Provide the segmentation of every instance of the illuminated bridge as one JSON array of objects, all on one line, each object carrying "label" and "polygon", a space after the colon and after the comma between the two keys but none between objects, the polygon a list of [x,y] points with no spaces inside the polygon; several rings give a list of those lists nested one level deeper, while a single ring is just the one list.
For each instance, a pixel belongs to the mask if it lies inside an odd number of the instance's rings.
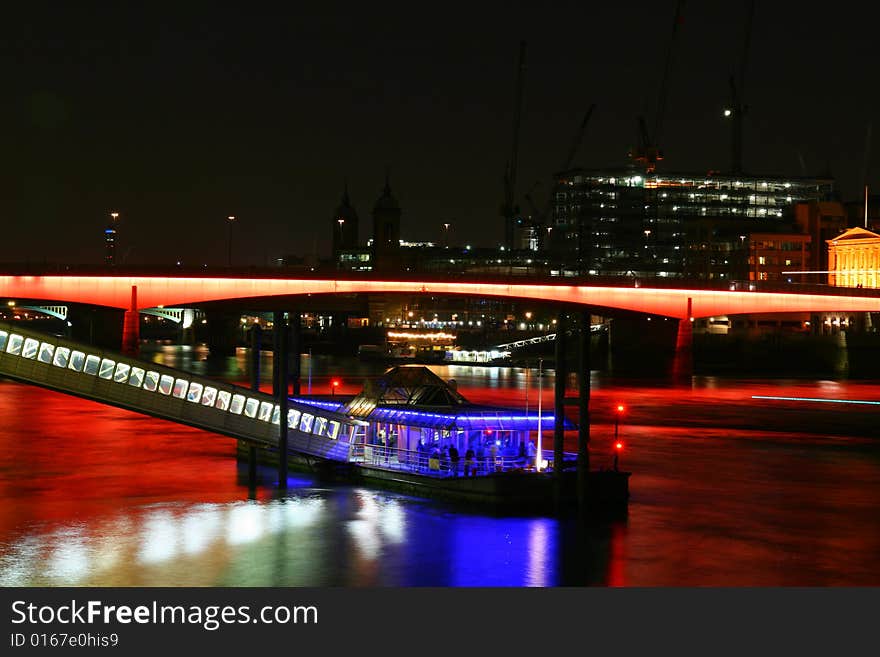
[{"label": "illuminated bridge", "polygon": [[132,287],[137,287],[136,309],[192,306],[208,302],[258,298],[365,293],[393,293],[470,296],[544,301],[650,314],[682,319],[737,314],[803,312],[880,312],[880,291],[875,290],[786,284],[773,285],[748,283],[725,283],[723,288],[696,282],[678,282],[678,287],[664,287],[661,281],[602,284],[582,284],[555,278],[540,282],[507,280],[499,282],[458,279],[329,278],[315,277],[287,278],[268,276],[263,272],[258,277],[163,275],[0,275],[0,297],[96,305],[131,310]]}]

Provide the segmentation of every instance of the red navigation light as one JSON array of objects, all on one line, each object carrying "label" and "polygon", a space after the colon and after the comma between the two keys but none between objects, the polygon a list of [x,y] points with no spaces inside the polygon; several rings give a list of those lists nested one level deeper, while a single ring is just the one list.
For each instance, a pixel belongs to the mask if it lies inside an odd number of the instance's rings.
[{"label": "red navigation light", "polygon": [[491,429],[486,429],[485,432],[486,435],[491,435],[493,432],[493,430]]},{"label": "red navigation light", "polygon": [[622,442],[618,442],[615,444],[615,448],[618,450],[622,450],[623,445]]},{"label": "red navigation light", "polygon": [[621,413],[625,411],[624,405],[620,404],[618,404],[616,409],[618,413]]}]

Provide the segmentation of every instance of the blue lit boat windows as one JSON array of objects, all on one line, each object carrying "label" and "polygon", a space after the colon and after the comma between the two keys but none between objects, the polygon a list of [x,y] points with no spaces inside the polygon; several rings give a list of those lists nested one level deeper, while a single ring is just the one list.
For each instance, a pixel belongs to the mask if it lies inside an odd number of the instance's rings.
[{"label": "blue lit boat windows", "polygon": [[186,395],[187,401],[194,403],[199,403],[201,399],[202,394],[204,387],[202,384],[195,382],[191,382]]},{"label": "blue lit boat windows", "polygon": [[326,433],[327,437],[334,440],[337,439],[339,432],[340,424],[338,421],[330,420],[328,424],[328,429]]},{"label": "blue lit boat windows", "polygon": [[303,413],[301,418],[299,430],[306,433],[310,433],[314,416],[307,413]]},{"label": "blue lit boat windows", "polygon": [[24,340],[23,336],[16,334],[11,334],[9,337],[6,349],[6,352],[13,355],[20,355],[22,346]]},{"label": "blue lit boat windows", "polygon": [[85,353],[77,350],[74,350],[71,354],[69,363],[68,368],[77,372],[81,372],[85,361]]},{"label": "blue lit boat windows", "polygon": [[322,417],[316,417],[314,423],[313,433],[316,435],[324,435],[327,423],[327,419]]},{"label": "blue lit boat windows", "polygon": [[276,425],[280,424],[280,405],[274,405],[271,419],[271,423]]},{"label": "blue lit boat windows", "polygon": [[264,401],[260,403],[259,408],[258,419],[262,421],[270,421],[272,416],[273,404],[269,402]]},{"label": "blue lit boat windows", "polygon": [[245,401],[246,399],[244,395],[236,394],[232,396],[230,408],[230,412],[237,415],[241,414],[244,408]]},{"label": "blue lit boat windows", "polygon": [[37,354],[40,342],[32,338],[25,339],[22,351],[22,357],[28,359],[34,359]]},{"label": "blue lit boat windows", "polygon": [[8,332],[0,330],[0,351],[4,350],[5,348],[8,336]]},{"label": "blue lit boat windows", "polygon": [[126,383],[127,380],[131,371],[131,366],[127,364],[123,363],[118,363],[116,367],[115,372],[113,378],[114,382],[119,383]]},{"label": "blue lit boat windows", "polygon": [[254,398],[248,398],[245,406],[244,413],[246,417],[252,418],[256,417],[259,406],[259,400]]},{"label": "blue lit boat windows", "polygon": [[298,425],[301,414],[300,410],[292,409],[288,409],[288,429],[296,429]]},{"label": "blue lit boat windows", "polygon": [[99,378],[108,380],[112,379],[116,363],[115,361],[106,358],[101,361],[98,374]]},{"label": "blue lit boat windows", "polygon": [[130,376],[128,382],[129,385],[136,387],[140,387],[143,382],[145,372],[142,368],[136,367],[132,367]]},{"label": "blue lit boat windows", "polygon": [[98,372],[100,361],[101,360],[98,356],[90,354],[86,356],[85,363],[83,369],[83,373],[90,375],[94,375]]},{"label": "blue lit boat windows", "polygon": [[218,410],[225,411],[230,410],[231,394],[227,391],[219,391],[217,400],[215,406]]},{"label": "blue lit boat windows", "polygon": [[158,372],[154,371],[146,371],[143,387],[146,390],[152,392],[157,390],[160,376]]},{"label": "blue lit boat windows", "polygon": [[39,353],[37,359],[39,361],[47,364],[51,363],[55,348],[55,346],[47,342],[43,342],[40,346]]},{"label": "blue lit boat windows", "polygon": [[205,385],[200,404],[207,406],[213,406],[215,402],[217,395],[218,389],[210,386],[206,386]]},{"label": "blue lit boat windows", "polygon": [[185,379],[177,378],[173,386],[172,395],[176,398],[185,398],[189,382]]},{"label": "blue lit boat windows", "polygon": [[161,375],[159,381],[159,385],[158,390],[161,394],[166,395],[170,395],[172,391],[174,384],[174,378],[170,375]]},{"label": "blue lit boat windows", "polygon": [[70,355],[70,349],[65,347],[59,347],[55,350],[52,363],[55,367],[66,368],[68,364]]}]

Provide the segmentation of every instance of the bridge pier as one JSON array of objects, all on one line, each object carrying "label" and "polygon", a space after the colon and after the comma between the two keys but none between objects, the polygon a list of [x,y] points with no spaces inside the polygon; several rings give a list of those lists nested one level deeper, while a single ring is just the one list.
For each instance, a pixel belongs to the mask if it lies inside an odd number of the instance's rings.
[{"label": "bridge pier", "polygon": [[554,490],[557,508],[561,506],[563,496],[564,426],[564,404],[567,374],[566,347],[567,316],[561,312],[557,315],[557,321],[555,347],[555,378],[554,401]]},{"label": "bridge pier", "polygon": [[131,300],[129,309],[125,311],[123,322],[122,344],[121,349],[122,353],[128,355],[135,357],[139,357],[140,329],[140,317],[137,302],[137,285],[131,286]]},{"label": "bridge pier", "polygon": [[239,315],[231,313],[205,310],[206,341],[209,351],[209,357],[213,359],[234,356],[240,330],[239,323]]},{"label": "bridge pier", "polygon": [[693,333],[692,310],[692,298],[688,296],[687,305],[687,316],[679,321],[672,372],[674,384],[690,384],[693,373]]},{"label": "bridge pier", "polygon": [[275,364],[273,368],[275,374],[273,384],[273,391],[278,401],[280,410],[279,421],[279,434],[278,451],[279,455],[278,476],[278,484],[281,489],[287,489],[288,467],[288,427],[287,422],[288,410],[289,374],[288,335],[287,326],[283,311],[274,311],[274,355],[273,360]]},{"label": "bridge pier", "polygon": [[587,495],[590,466],[589,450],[590,434],[590,418],[589,413],[591,364],[590,351],[591,342],[590,311],[583,311],[581,316],[579,360],[577,373],[579,394],[578,398],[579,414],[577,464],[577,498],[579,507],[584,510],[588,502]]}]

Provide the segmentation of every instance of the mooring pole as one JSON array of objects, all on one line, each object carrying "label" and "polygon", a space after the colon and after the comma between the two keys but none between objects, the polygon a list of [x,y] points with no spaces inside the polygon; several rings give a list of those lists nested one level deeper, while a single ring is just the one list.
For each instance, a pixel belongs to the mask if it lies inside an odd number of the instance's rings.
[{"label": "mooring pole", "polygon": [[290,331],[290,351],[292,358],[290,375],[292,380],[292,393],[294,397],[299,397],[301,393],[301,385],[300,381],[301,375],[301,323],[299,311],[289,312]]},{"label": "mooring pole", "polygon": [[554,406],[554,467],[555,493],[557,506],[561,505],[563,488],[564,430],[564,402],[567,376],[565,352],[566,348],[566,315],[560,312],[557,317],[555,352],[555,383]]},{"label": "mooring pole", "polygon": [[590,312],[585,310],[581,316],[580,342],[578,372],[579,404],[578,450],[577,465],[577,491],[578,503],[581,508],[585,507],[587,503],[588,482],[590,467],[589,453],[590,431],[589,405],[591,380],[590,381],[591,363],[590,353],[591,337]]},{"label": "mooring pole", "polygon": [[[260,359],[261,339],[262,329],[260,325],[255,323],[250,330],[250,388],[255,391],[259,391],[260,379]],[[248,442],[248,482],[250,487],[255,487],[256,483],[257,459],[257,453],[256,446]]]},{"label": "mooring pole", "polygon": [[275,350],[273,359],[275,363],[274,370],[276,374],[273,389],[280,411],[279,415],[278,466],[278,484],[281,489],[286,489],[288,472],[288,428],[287,424],[288,408],[289,363],[288,352],[288,333],[283,311],[274,311],[274,344]]}]

